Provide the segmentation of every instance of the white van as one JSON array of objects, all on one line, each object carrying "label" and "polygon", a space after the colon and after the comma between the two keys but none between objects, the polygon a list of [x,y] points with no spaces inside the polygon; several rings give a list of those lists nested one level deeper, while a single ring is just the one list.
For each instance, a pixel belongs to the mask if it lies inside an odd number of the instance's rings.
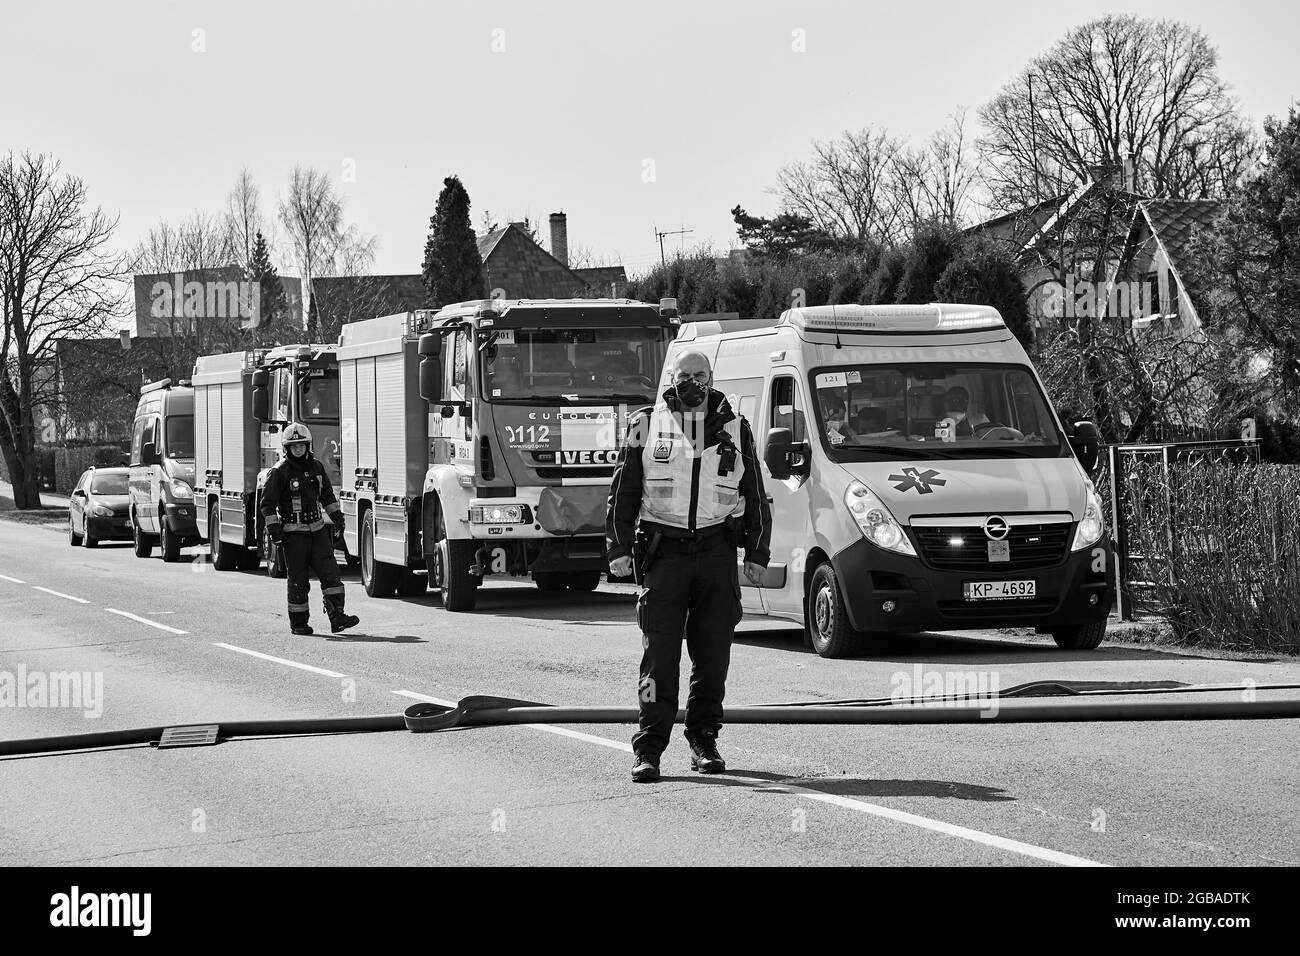
[{"label": "white van", "polygon": [[861,649],[864,636],[873,633],[1032,626],[1064,648],[1090,649],[1102,642],[1112,598],[1111,552],[1098,495],[1087,473],[1096,465],[1097,431],[1090,421],[1062,427],[1026,354],[994,308],[935,304],[920,306],[820,306],[787,310],[779,319],[686,323],[667,354],[663,383],[667,387],[675,357],[688,349],[702,351],[714,365],[714,384],[749,421],[756,438],[773,515],[771,563],[758,589],[741,576],[746,611],[799,621],[819,655],[838,658]]}]

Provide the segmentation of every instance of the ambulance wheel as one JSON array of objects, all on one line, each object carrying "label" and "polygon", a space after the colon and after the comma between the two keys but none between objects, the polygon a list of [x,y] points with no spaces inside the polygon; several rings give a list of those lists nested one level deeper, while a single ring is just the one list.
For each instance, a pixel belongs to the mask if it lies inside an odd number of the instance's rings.
[{"label": "ambulance wheel", "polygon": [[1102,618],[1087,624],[1074,627],[1052,629],[1052,636],[1058,647],[1071,650],[1091,650],[1099,646],[1104,637],[1107,626],[1107,618]]},{"label": "ambulance wheel", "polygon": [[827,658],[840,658],[850,656],[857,652],[861,645],[861,635],[852,627],[844,604],[841,587],[831,563],[826,562],[817,566],[812,575],[809,590],[807,611],[805,615],[805,629],[813,648],[819,656]]},{"label": "ambulance wheel", "polygon": [[374,510],[366,510],[361,530],[359,547],[361,563],[361,579],[366,592],[369,596],[379,598],[392,596],[398,588],[405,570],[377,560],[375,556],[374,537]]},{"label": "ambulance wheel", "polygon": [[162,559],[165,563],[175,563],[179,561],[181,553],[181,538],[170,530],[167,521],[163,518],[160,529],[160,544]]},{"label": "ambulance wheel", "polygon": [[240,549],[221,541],[219,503],[214,503],[211,507],[209,514],[209,551],[210,561],[214,569],[221,572],[234,571],[240,567]]},{"label": "ambulance wheel", "polygon": [[575,572],[568,575],[568,588],[573,591],[590,592],[597,590],[601,581],[602,571],[591,571]]},{"label": "ambulance wheel", "polygon": [[81,542],[81,536],[76,533],[73,527],[71,516],[69,519],[69,545],[73,547],[79,546]]},{"label": "ambulance wheel", "polygon": [[263,552],[266,560],[267,576],[271,578],[282,579],[286,577],[287,573],[283,548],[273,541],[268,530],[264,528],[263,533]]},{"label": "ambulance wheel", "polygon": [[404,597],[417,597],[426,593],[429,579],[427,575],[418,573],[408,568],[398,588],[398,593]]},{"label": "ambulance wheel", "polygon": [[152,538],[141,530],[133,513],[132,517],[133,547],[134,555],[138,558],[149,558],[152,553],[153,545]]},{"label": "ambulance wheel", "polygon": [[568,586],[569,575],[562,572],[534,572],[533,577],[538,589],[545,592],[556,592],[565,590]]}]

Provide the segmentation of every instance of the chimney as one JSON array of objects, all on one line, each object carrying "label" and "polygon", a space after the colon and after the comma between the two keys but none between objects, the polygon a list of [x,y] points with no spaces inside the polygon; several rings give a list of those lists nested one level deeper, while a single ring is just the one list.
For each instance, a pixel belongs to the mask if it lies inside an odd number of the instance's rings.
[{"label": "chimney", "polygon": [[551,242],[551,254],[563,264],[568,267],[567,230],[567,216],[564,212],[551,213],[549,219]]}]

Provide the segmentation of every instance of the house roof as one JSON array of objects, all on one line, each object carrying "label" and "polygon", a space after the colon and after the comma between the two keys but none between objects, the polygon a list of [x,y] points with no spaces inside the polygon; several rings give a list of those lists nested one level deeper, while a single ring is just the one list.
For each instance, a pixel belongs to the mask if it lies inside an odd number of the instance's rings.
[{"label": "house roof", "polygon": [[1173,263],[1182,262],[1189,242],[1197,228],[1210,228],[1222,205],[1218,200],[1153,200],[1139,202],[1139,208],[1151,231]]},{"label": "house roof", "polygon": [[502,238],[513,226],[513,224],[507,224],[506,226],[493,230],[486,234],[477,238],[477,245],[480,256],[485,262]]}]

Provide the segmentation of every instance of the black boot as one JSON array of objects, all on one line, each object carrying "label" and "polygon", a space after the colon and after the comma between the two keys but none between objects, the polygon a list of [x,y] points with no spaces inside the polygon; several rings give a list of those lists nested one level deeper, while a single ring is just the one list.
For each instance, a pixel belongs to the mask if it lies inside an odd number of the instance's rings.
[{"label": "black boot", "polygon": [[311,625],[305,624],[295,624],[291,625],[291,633],[295,635],[311,635],[315,633]]},{"label": "black boot", "polygon": [[330,619],[331,633],[338,633],[348,628],[356,626],[359,622],[359,618],[354,615],[346,614],[344,610],[344,596],[342,594],[335,596],[325,596],[325,606]]},{"label": "black boot", "polygon": [[654,782],[660,779],[659,760],[657,756],[637,753],[635,757],[632,778],[633,782]]},{"label": "black boot", "polygon": [[691,769],[707,774],[723,773],[726,769],[726,765],[716,746],[716,733],[706,731],[685,736],[692,752],[691,763]]},{"label": "black boot", "polygon": [[302,611],[290,610],[288,615],[291,628],[291,633],[295,635],[311,635],[315,632],[309,624],[309,613]]}]

